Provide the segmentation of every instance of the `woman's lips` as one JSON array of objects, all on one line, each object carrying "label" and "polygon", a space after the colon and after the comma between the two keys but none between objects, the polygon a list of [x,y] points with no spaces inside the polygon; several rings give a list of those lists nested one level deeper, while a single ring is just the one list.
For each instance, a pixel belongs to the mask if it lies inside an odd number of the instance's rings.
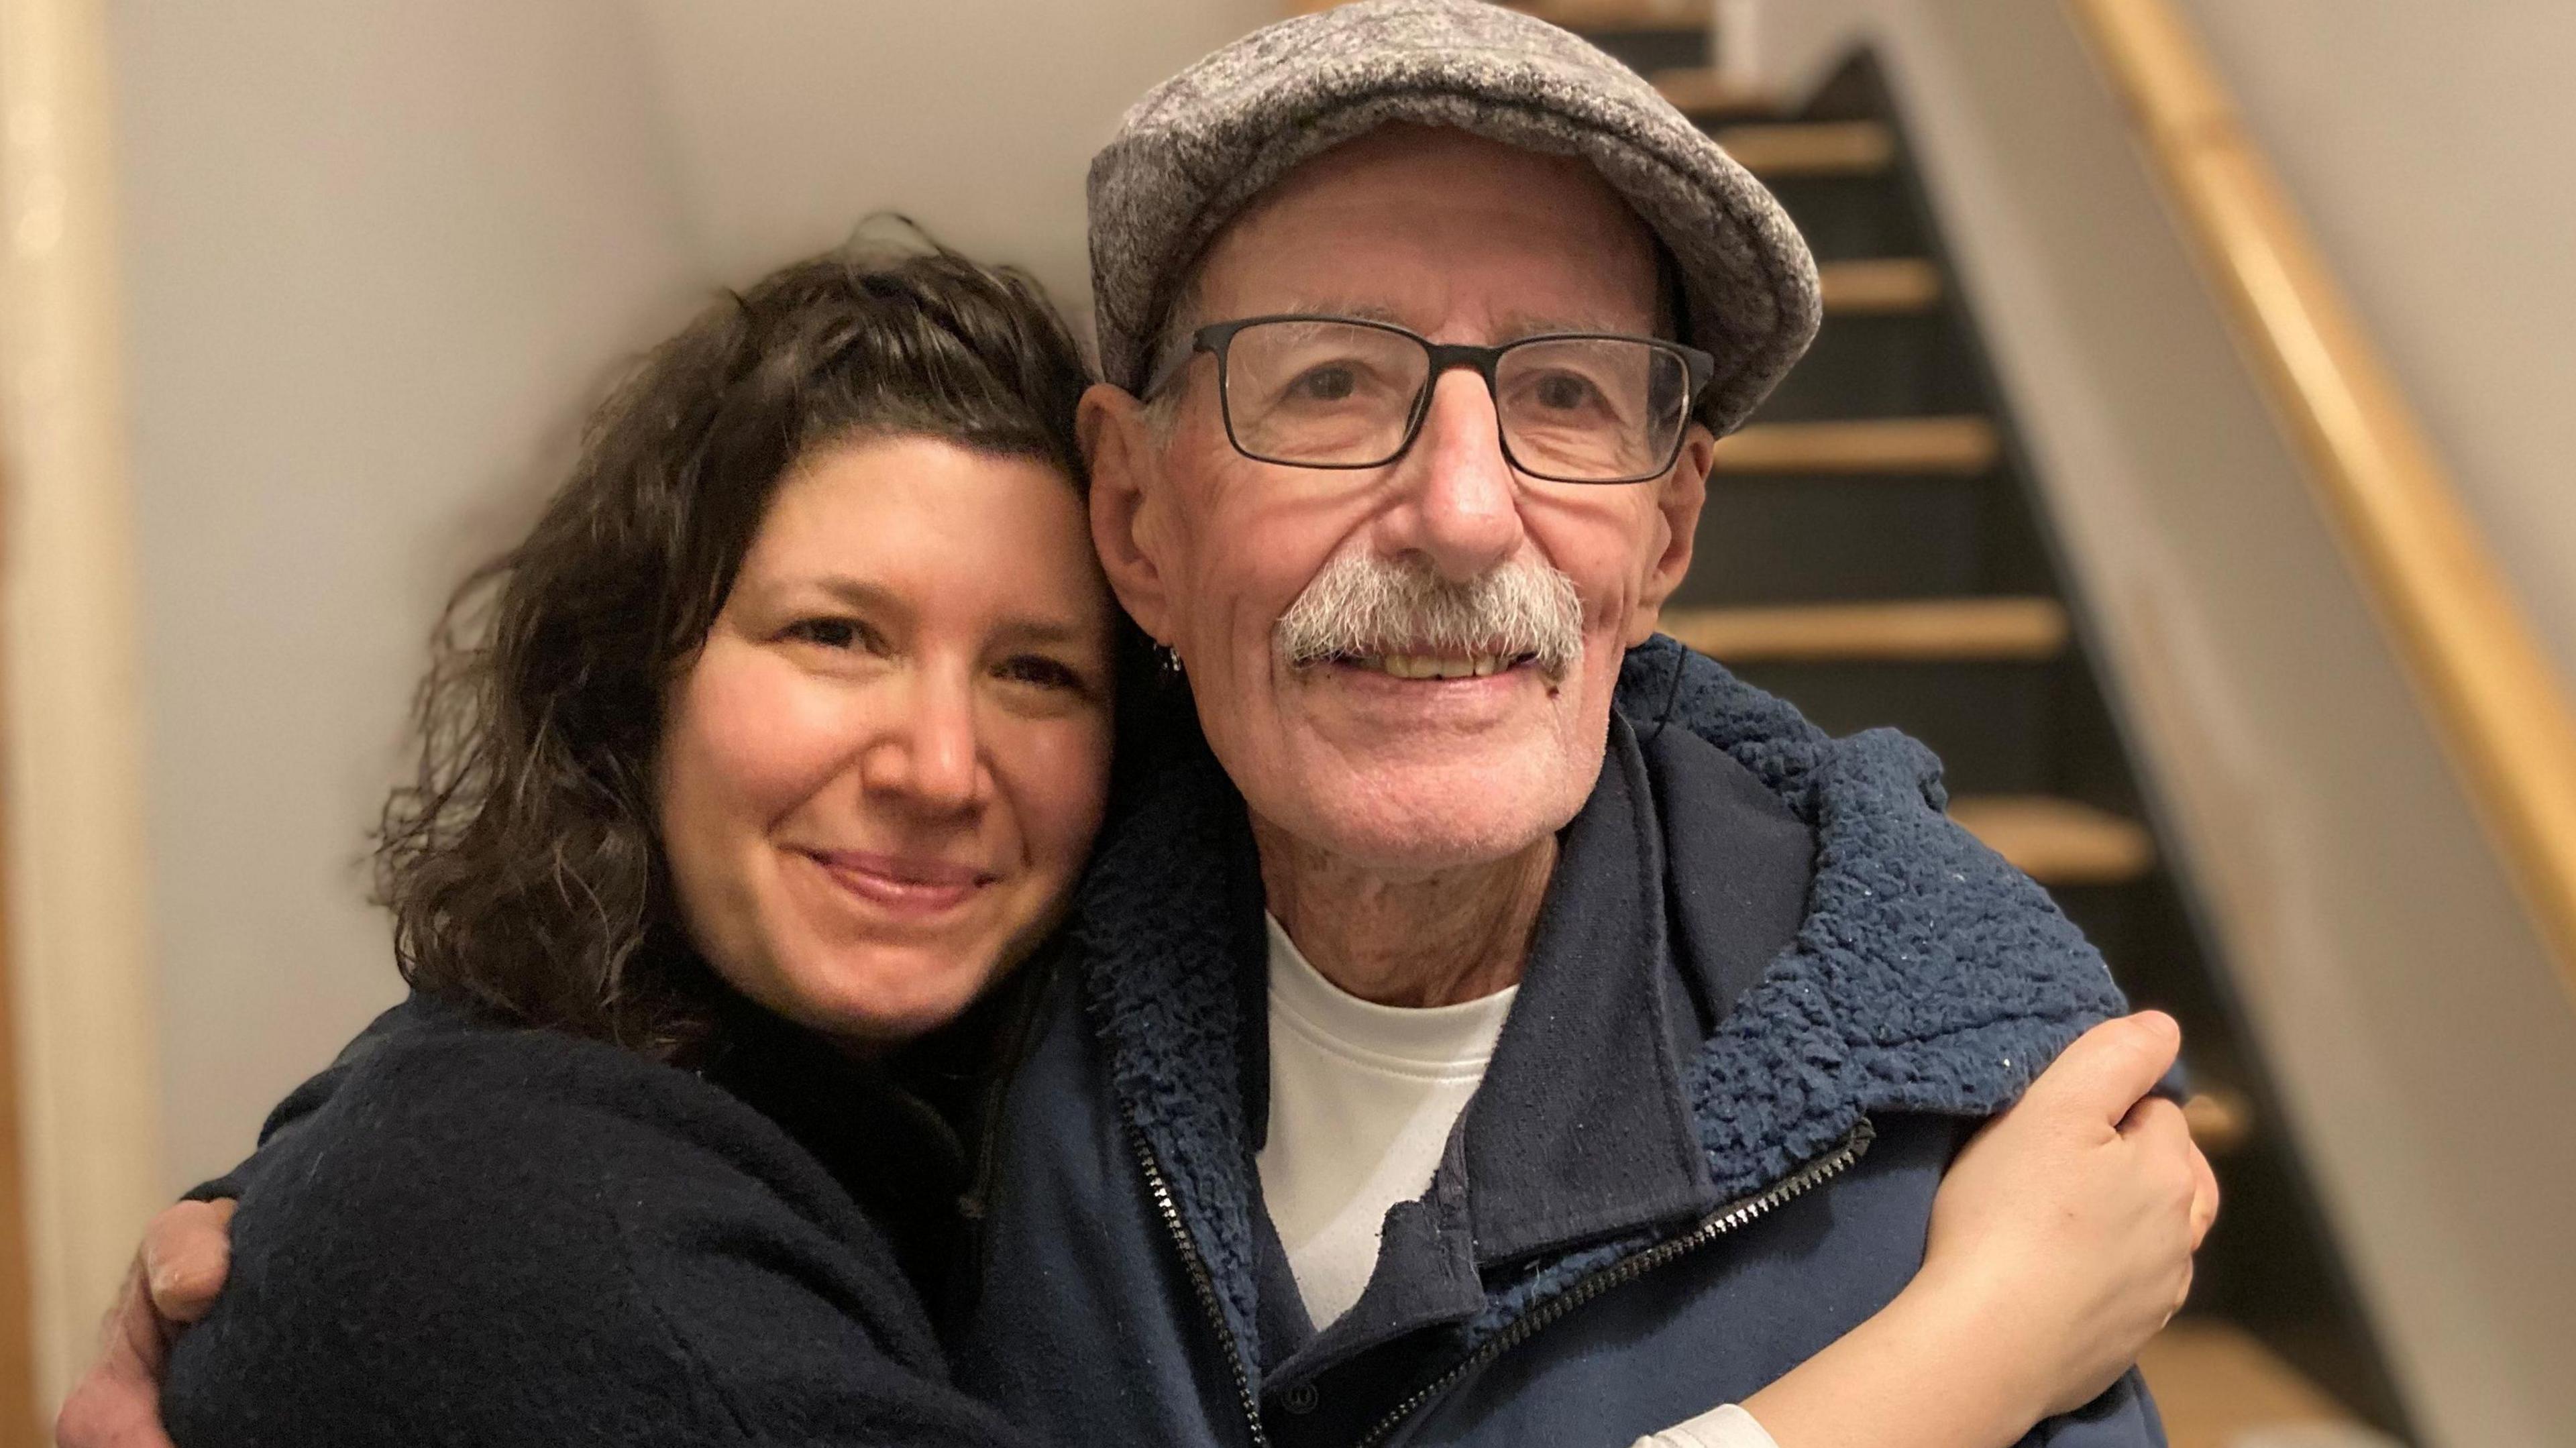
[{"label": "woman's lips", "polygon": [[805,851],[834,882],[850,893],[889,912],[909,916],[931,916],[956,908],[993,880],[993,875],[976,867],[941,860],[857,851]]}]

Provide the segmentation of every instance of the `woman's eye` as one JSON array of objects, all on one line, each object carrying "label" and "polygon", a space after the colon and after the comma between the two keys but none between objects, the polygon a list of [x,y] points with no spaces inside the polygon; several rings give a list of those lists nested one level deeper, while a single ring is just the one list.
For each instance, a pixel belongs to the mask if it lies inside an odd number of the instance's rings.
[{"label": "woman's eye", "polygon": [[1073,692],[1082,692],[1085,688],[1084,680],[1078,672],[1062,662],[1039,655],[1023,655],[1006,660],[998,669],[1000,676],[1011,681]]},{"label": "woman's eye", "polygon": [[877,641],[873,632],[855,619],[832,617],[818,617],[799,621],[785,631],[787,637],[831,649],[844,650],[859,647],[873,647]]}]

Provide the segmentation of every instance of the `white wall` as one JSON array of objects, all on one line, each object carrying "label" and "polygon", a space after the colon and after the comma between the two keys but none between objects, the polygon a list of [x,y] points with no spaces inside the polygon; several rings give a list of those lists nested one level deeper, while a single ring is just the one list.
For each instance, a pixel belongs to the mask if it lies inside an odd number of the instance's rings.
[{"label": "white wall", "polygon": [[[2576,1261],[2565,1231],[2576,1193],[2576,1014],[2498,869],[2278,431],[2271,422],[2058,0],[1797,0],[1766,11],[1767,64],[1792,87],[1858,33],[1876,37],[1898,85],[1964,286],[1981,320],[2113,668],[2187,849],[2183,872],[2214,912],[2230,964],[2338,1233],[2428,1441],[2466,1448],[2543,1448],[2576,1422],[2576,1379],[2564,1371],[2566,1344],[2576,1341]],[[2541,565],[2566,581],[2567,554]]]}]

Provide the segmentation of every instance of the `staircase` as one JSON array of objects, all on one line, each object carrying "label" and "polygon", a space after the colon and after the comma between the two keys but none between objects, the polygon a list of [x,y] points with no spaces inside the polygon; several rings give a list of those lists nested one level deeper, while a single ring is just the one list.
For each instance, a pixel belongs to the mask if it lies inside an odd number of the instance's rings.
[{"label": "staircase", "polygon": [[1946,763],[1954,818],[2041,883],[2104,951],[2129,994],[2182,1020],[2196,1094],[2186,1111],[2223,1184],[2225,1217],[2205,1248],[2191,1305],[2143,1360],[2177,1448],[2231,1448],[2259,1429],[2362,1424],[2405,1437],[2404,1418],[2372,1334],[2349,1289],[2219,957],[2162,845],[2165,836],[2121,725],[2114,688],[2087,645],[2087,624],[1969,312],[1945,263],[1936,219],[1907,156],[1905,129],[1872,56],[1861,52],[1802,104],[1748,93],[1713,70],[1707,0],[1557,0],[1523,5],[1585,34],[1643,72],[1777,193],[1817,251],[1827,319],[1815,348],[1749,425],[1721,444],[1692,574],[1666,628],[1837,733],[1890,724],[1930,744]]}]

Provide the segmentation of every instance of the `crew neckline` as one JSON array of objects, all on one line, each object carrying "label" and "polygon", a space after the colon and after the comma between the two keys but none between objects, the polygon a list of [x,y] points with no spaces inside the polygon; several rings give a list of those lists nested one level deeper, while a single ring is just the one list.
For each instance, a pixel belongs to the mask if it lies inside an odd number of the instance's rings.
[{"label": "crew neckline", "polygon": [[1473,1000],[1435,1007],[1400,1007],[1371,1002],[1347,992],[1322,975],[1293,943],[1276,917],[1264,912],[1269,941],[1269,991],[1272,1008],[1316,1045],[1368,1063],[1411,1073],[1481,1071],[1487,1066],[1519,988],[1515,985]]}]

